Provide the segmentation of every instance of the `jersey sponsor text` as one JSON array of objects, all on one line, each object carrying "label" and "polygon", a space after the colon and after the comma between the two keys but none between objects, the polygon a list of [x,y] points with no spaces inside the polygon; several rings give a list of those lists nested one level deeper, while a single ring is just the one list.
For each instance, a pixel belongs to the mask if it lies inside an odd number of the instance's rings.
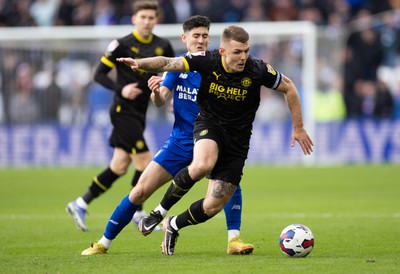
[{"label": "jersey sponsor text", "polygon": [[198,88],[194,88],[186,87],[182,85],[177,85],[175,91],[178,92],[178,97],[179,99],[188,100],[195,102],[197,101]]},{"label": "jersey sponsor text", "polygon": [[236,88],[238,87],[225,86],[218,84],[214,82],[211,82],[210,85],[209,89],[209,93],[211,93],[217,96],[217,98],[224,98],[225,100],[244,101],[248,92],[246,89]]}]

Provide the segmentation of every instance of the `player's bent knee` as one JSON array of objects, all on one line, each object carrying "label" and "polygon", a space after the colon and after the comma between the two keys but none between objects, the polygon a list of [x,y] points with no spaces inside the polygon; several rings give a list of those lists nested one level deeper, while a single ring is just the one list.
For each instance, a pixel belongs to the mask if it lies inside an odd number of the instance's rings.
[{"label": "player's bent knee", "polygon": [[190,167],[189,169],[189,173],[192,179],[194,180],[198,180],[204,177],[212,171],[213,166],[203,163],[199,164],[196,164]]},{"label": "player's bent knee", "polygon": [[213,205],[207,205],[206,202],[203,205],[204,212],[205,212],[207,216],[213,217],[214,216],[220,212],[221,212],[224,207],[224,205],[223,204]]},{"label": "player's bent knee", "polygon": [[119,176],[122,176],[126,174],[128,170],[129,166],[128,164],[128,166],[124,164],[125,165],[120,164],[112,163],[110,165],[111,170],[116,174]]},{"label": "player's bent knee", "polygon": [[142,187],[135,186],[131,191],[129,195],[129,199],[131,203],[137,204],[141,204],[142,203],[147,199],[149,195],[146,195],[146,194]]}]

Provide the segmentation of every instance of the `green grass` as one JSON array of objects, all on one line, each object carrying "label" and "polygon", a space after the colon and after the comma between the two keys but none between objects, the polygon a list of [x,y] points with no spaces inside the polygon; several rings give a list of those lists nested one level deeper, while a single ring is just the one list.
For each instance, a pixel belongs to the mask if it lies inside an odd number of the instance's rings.
[{"label": "green grass", "polygon": [[[92,203],[87,220],[91,232],[84,233],[77,230],[65,210],[66,204],[85,191],[91,180],[102,168],[72,168],[0,169],[0,273],[399,273],[400,265],[400,165],[370,165],[365,166],[331,167],[316,168],[306,167],[247,167],[242,184],[244,204],[243,208],[242,239],[255,245],[255,252],[250,256],[229,256],[225,254],[227,236],[223,212],[204,224],[182,229],[174,256],[165,257],[159,252],[163,233],[154,233],[147,237],[141,236],[132,225],[127,226],[114,242],[108,254],[95,256],[81,256],[80,252],[101,237],[108,218],[117,204],[129,191],[130,175],[120,179],[110,191]],[[289,258],[282,254],[278,245],[278,238],[282,229],[292,223],[303,223],[313,231],[315,238],[315,248],[307,258]],[[171,210],[171,214],[181,213],[192,201],[204,196],[207,182],[202,181]],[[165,186],[146,202],[145,207],[148,211],[158,204],[165,190]]]}]

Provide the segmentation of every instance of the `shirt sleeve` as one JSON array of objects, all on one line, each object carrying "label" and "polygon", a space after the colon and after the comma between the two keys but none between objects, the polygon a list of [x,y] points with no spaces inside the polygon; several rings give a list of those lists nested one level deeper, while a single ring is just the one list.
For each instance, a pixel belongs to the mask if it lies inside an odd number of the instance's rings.
[{"label": "shirt sleeve", "polygon": [[187,72],[192,71],[196,71],[201,72],[206,69],[209,68],[210,57],[208,53],[203,51],[201,52],[200,52],[189,54],[184,57],[185,64],[185,68],[187,66],[186,70]]},{"label": "shirt sleeve", "polygon": [[165,72],[163,76],[163,80],[161,84],[161,86],[163,86],[167,88],[171,91],[174,90],[174,89],[176,85],[176,81],[180,73],[170,72]]},{"label": "shirt sleeve", "polygon": [[263,68],[263,85],[267,87],[267,88],[274,89],[274,90],[278,88],[282,80],[282,74],[278,71],[273,68],[270,64],[265,64],[265,65]]},{"label": "shirt sleeve", "polygon": [[114,67],[116,63],[116,58],[121,57],[119,53],[120,45],[119,41],[118,40],[114,40],[110,42],[104,54],[101,59],[101,63],[102,63],[110,68],[114,68]]}]

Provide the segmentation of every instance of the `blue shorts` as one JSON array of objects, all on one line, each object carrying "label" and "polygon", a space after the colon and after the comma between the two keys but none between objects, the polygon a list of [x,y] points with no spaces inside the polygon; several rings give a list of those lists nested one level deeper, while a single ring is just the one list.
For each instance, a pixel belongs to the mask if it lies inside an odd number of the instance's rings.
[{"label": "blue shorts", "polygon": [[[193,156],[193,145],[191,149],[187,149],[187,146],[184,150],[180,145],[179,147],[179,142],[172,137],[170,137],[163,146],[157,153],[152,160],[159,164],[165,169],[173,176],[174,176],[182,169],[188,166],[192,162]],[[191,139],[190,142],[193,143],[193,139]]]}]

